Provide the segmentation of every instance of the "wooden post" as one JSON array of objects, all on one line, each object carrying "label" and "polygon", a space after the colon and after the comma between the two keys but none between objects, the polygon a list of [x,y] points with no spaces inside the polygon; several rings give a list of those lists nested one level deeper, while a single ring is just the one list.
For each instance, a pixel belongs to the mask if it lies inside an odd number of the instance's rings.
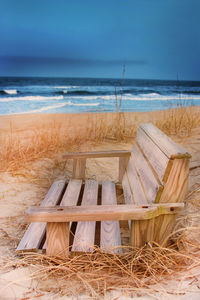
[{"label": "wooden post", "polygon": [[74,159],[73,162],[73,179],[85,179],[85,173],[86,163],[86,159]]},{"label": "wooden post", "polygon": [[122,183],[122,181],[127,165],[129,161],[129,157],[119,157],[119,182]]},{"label": "wooden post", "polygon": [[68,257],[69,253],[69,222],[50,222],[48,223],[47,224],[47,235],[46,239],[47,243],[47,247],[46,251],[47,255],[51,256],[55,256]]},{"label": "wooden post", "polygon": [[172,232],[175,222],[177,215],[178,214],[173,214],[169,215],[162,215],[155,218],[155,226],[154,237],[154,241],[158,243],[160,245],[164,247],[167,246],[167,245],[169,238],[168,239],[169,236]]},{"label": "wooden post", "polygon": [[131,246],[136,247],[141,247],[145,245],[145,243],[150,242],[148,241],[153,241],[154,233],[154,222],[155,218],[151,218],[153,219],[145,220],[139,220],[133,221],[132,219],[131,223],[130,242]]}]

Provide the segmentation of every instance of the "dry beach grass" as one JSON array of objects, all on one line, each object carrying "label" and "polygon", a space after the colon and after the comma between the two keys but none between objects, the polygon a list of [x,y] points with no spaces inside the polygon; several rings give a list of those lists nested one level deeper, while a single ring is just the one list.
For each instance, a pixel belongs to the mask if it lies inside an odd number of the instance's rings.
[{"label": "dry beach grass", "polygon": [[[53,118],[43,126],[37,125],[30,129],[28,128],[23,130],[23,138],[19,129],[15,131],[12,118],[7,117],[8,129],[5,134],[1,134],[0,145],[1,156],[0,163],[0,170],[4,172],[7,171],[13,172],[26,167],[28,163],[32,162],[44,157],[49,157],[60,152],[70,152],[77,149],[88,141],[97,142],[101,142],[107,139],[118,141],[123,141],[132,140],[135,138],[138,126],[142,119],[142,113],[139,119],[136,113],[116,113],[112,114],[91,114],[89,122],[81,131],[74,132],[74,129],[70,128],[68,122],[62,119],[59,121]],[[167,134],[170,135],[174,134],[187,136],[191,134],[191,130],[200,125],[200,113],[199,108],[191,107],[188,108],[183,107],[175,109],[160,112],[154,112],[155,118],[153,121],[150,113],[146,115],[145,121],[150,121]],[[72,130],[74,134],[70,134]]]},{"label": "dry beach grass", "polygon": [[[91,114],[80,116],[75,120],[76,115],[65,118],[65,116],[52,116],[40,117],[36,116],[37,120],[32,120],[21,116],[11,119],[1,118],[1,159],[0,163],[1,175],[1,192],[0,199],[1,209],[0,218],[1,228],[0,233],[2,242],[0,248],[0,294],[4,300],[9,294],[14,295],[12,299],[57,299],[65,294],[76,298],[78,294],[88,294],[84,299],[102,299],[105,293],[108,299],[120,299],[120,295],[126,296],[131,295],[140,296],[145,294],[154,299],[166,299],[170,295],[185,296],[191,289],[197,296],[200,286],[200,248],[199,244],[200,214],[200,155],[199,151],[200,141],[200,107],[190,107],[159,112],[145,113]],[[64,261],[60,257],[53,259],[41,254],[28,254],[23,257],[16,257],[15,249],[26,228],[23,217],[25,210],[30,206],[39,204],[53,180],[60,178],[70,178],[72,165],[70,161],[66,163],[60,155],[64,152],[83,150],[130,149],[136,134],[138,124],[144,122],[152,122],[185,147],[193,154],[190,172],[190,187],[187,197],[187,206],[178,220],[173,234],[171,238],[171,245],[168,249],[157,245],[148,244],[141,249],[132,249],[124,245],[124,252],[120,255],[103,254],[97,247],[93,254],[84,254],[78,255]],[[100,161],[93,159],[87,166],[87,178],[92,177],[95,171],[99,180],[106,176],[110,179],[116,180],[116,162]]]}]

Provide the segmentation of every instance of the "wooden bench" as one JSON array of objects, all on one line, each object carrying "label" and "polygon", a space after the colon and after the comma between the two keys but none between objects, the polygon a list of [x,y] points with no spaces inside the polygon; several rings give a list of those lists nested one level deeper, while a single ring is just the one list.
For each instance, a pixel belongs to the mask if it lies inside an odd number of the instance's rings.
[{"label": "wooden bench", "polygon": [[[27,211],[26,220],[31,223],[17,248],[17,253],[28,251],[46,251],[47,255],[55,255],[68,256],[70,252],[91,252],[98,243],[97,236],[100,230],[99,246],[104,251],[113,251],[117,253],[121,251],[120,220],[127,220],[130,228],[130,246],[139,247],[150,241],[154,241],[162,245],[166,245],[168,236],[172,231],[176,217],[184,205],[184,200],[188,185],[189,165],[190,154],[168,137],[152,124],[141,124],[138,130],[136,141],[131,151],[115,151],[72,153],[64,154],[64,159],[73,159],[73,178],[67,183],[63,180],[54,182],[40,206],[31,208]],[[119,184],[115,185],[112,181],[104,181],[100,184],[95,180],[85,180],[85,174],[86,160],[90,158],[102,158],[105,157],[119,157]],[[116,187],[122,188],[124,202],[121,204],[117,203]]]}]

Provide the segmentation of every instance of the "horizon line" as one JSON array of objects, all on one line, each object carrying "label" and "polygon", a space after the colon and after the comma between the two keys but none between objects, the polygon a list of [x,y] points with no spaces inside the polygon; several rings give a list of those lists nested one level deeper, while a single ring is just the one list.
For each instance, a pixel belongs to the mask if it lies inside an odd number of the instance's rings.
[{"label": "horizon line", "polygon": [[70,76],[72,77],[66,76],[45,76],[41,75],[33,76],[27,76],[9,75],[0,75],[0,78],[45,78],[54,79],[52,78],[59,79],[91,79],[110,80],[137,80],[142,81],[140,80],[153,81],[169,81],[180,82],[184,81],[193,82],[200,82],[200,80],[182,79],[179,78],[178,80],[176,79],[167,79],[149,78],[132,78],[128,77],[123,79],[118,77],[92,77],[76,76],[78,77]]}]

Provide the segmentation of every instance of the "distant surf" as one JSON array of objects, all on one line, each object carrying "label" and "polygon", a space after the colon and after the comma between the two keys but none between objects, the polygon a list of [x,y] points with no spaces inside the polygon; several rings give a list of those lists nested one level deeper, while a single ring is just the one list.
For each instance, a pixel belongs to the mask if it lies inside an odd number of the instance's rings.
[{"label": "distant surf", "polygon": [[120,107],[121,111],[144,111],[161,110],[180,106],[200,105],[200,82],[185,81],[137,80],[128,79],[122,80],[118,79],[76,78],[40,78],[0,77],[0,114],[33,113],[69,113],[92,112],[111,112],[116,111],[116,103],[121,103]]}]

